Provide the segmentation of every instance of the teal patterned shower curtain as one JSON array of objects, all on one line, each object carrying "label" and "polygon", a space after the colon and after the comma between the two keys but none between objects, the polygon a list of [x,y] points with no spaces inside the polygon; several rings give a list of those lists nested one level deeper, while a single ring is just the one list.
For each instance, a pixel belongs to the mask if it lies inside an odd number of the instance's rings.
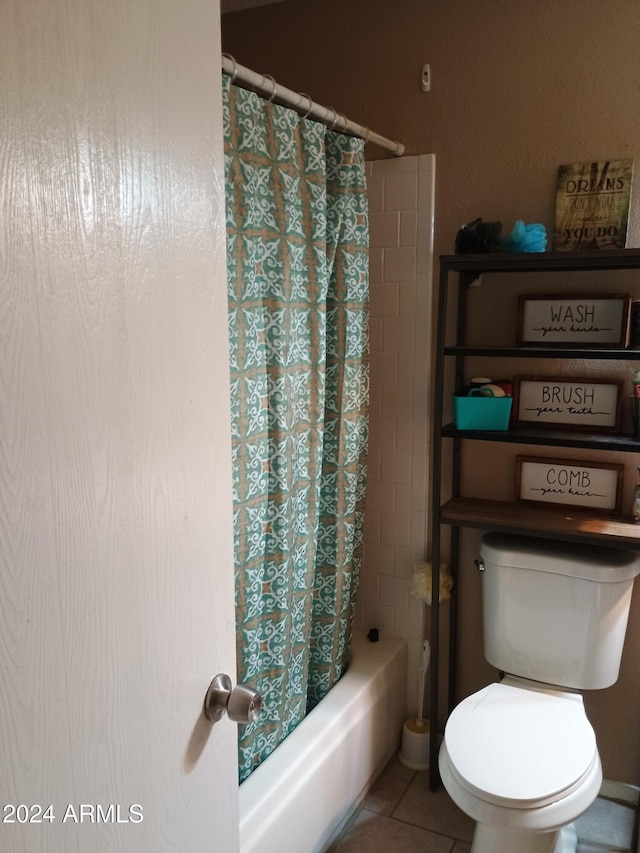
[{"label": "teal patterned shower curtain", "polygon": [[227,246],[231,375],[238,680],[256,688],[263,695],[263,711],[255,722],[239,728],[240,781],[246,778],[301,721],[342,675],[349,661],[351,635],[362,550],[368,420],[368,218],[362,140],[339,134],[234,85],[223,75],[227,216]]}]

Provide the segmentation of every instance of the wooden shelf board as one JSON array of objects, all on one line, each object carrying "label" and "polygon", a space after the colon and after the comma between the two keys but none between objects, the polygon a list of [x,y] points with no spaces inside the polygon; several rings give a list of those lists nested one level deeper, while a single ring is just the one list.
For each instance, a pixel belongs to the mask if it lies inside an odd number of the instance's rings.
[{"label": "wooden shelf board", "polygon": [[607,269],[636,268],[640,267],[640,249],[622,249],[620,250],[603,250],[568,252],[518,253],[465,254],[461,255],[442,255],[440,259],[443,266],[453,271],[479,273],[562,271],[593,269]]},{"label": "wooden shelf board", "polygon": [[470,440],[475,440],[530,445],[580,448],[624,452],[640,452],[640,442],[630,434],[596,433],[535,427],[512,427],[508,430],[501,431],[479,430],[457,430],[452,423],[442,426],[441,434],[443,437]]},{"label": "wooden shelf board", "polygon": [[563,507],[547,508],[532,505],[458,497],[450,500],[441,507],[440,520],[442,524],[524,533],[531,535],[548,536],[573,540],[602,540],[600,544],[618,545],[623,544],[640,550],[640,524],[634,524],[630,519],[601,516],[569,510]]},{"label": "wooden shelf board", "polygon": [[466,344],[468,345],[453,345],[445,346],[443,351],[446,356],[456,356],[460,357],[475,356],[491,358],[492,357],[558,359],[600,359],[637,361],[640,357],[640,350],[628,348],[597,347],[539,346],[483,346]]}]

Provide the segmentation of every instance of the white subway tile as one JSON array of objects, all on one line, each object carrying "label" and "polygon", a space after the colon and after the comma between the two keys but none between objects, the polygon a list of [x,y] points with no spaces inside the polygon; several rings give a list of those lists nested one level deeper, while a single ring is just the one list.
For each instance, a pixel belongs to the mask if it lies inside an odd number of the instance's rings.
[{"label": "white subway tile", "polygon": [[[426,513],[416,511],[411,513],[411,546],[413,553],[420,554],[425,552],[426,548]],[[381,517],[381,536],[382,534],[382,515]]]},{"label": "white subway tile", "polygon": [[[428,505],[428,483],[425,477],[420,476],[412,485],[412,510],[415,511],[427,512]],[[424,467],[426,474],[426,463]]]},{"label": "white subway tile", "polygon": [[371,367],[371,381],[382,386],[387,386],[396,384],[397,378],[397,371],[398,353],[385,351],[371,353],[370,363]]},{"label": "white subway tile", "polygon": [[[431,340],[429,334],[416,334],[414,343],[412,375],[417,379],[418,375],[422,376],[428,371],[430,371],[432,352]],[[420,323],[419,329],[422,325]]]},{"label": "white subway tile", "polygon": [[380,541],[380,533],[381,527],[380,514],[372,511],[365,511],[364,532],[364,539],[366,547],[376,546]]},{"label": "white subway tile", "polygon": [[415,303],[416,313],[420,316],[425,338],[429,341],[431,348],[433,348],[435,341],[435,330],[433,330],[431,321],[432,315],[432,291],[433,293],[431,262],[429,261],[428,269],[422,273],[417,281],[415,293]]},{"label": "white subway tile", "polygon": [[[412,455],[413,473],[412,485],[417,485],[426,490],[427,478],[427,454],[421,452],[420,453],[416,447]],[[422,501],[420,506],[415,506],[416,500],[415,494],[413,500],[415,509],[423,510],[424,504]]]},{"label": "white subway tile", "polygon": [[410,544],[411,524],[411,518],[408,516],[402,516],[380,513],[380,541],[382,544],[404,546]]},{"label": "white subway tile", "polygon": [[369,393],[369,414],[373,417],[378,417],[382,416],[383,398],[383,389],[381,385],[371,383]]},{"label": "white subway tile", "polygon": [[369,573],[360,578],[358,593],[359,600],[366,604],[375,604],[379,603],[379,576],[373,573]]},{"label": "white subway tile", "polygon": [[425,419],[416,419],[412,420],[412,449],[417,458],[421,458],[426,457],[427,449],[427,443],[428,425]]},{"label": "white subway tile", "polygon": [[[431,302],[433,290],[433,253],[426,247],[422,246],[418,240],[416,260],[416,294],[422,292],[426,294],[429,300],[428,305],[425,305],[425,311],[423,319],[426,320],[431,314]],[[426,324],[425,329],[430,328]]]},{"label": "white subway tile", "polygon": [[395,547],[392,545],[379,543],[365,548],[365,555],[363,563],[363,574],[374,573],[380,575],[389,575],[394,574],[394,557]]},{"label": "white subway tile", "polygon": [[383,319],[371,317],[369,324],[370,348],[370,352],[382,351],[383,347]]},{"label": "white subway tile", "polygon": [[416,298],[416,282],[403,282],[398,284],[399,292],[399,296],[398,315],[402,317],[416,317],[416,312],[415,304]]},{"label": "white subway tile", "polygon": [[384,249],[383,267],[382,274],[382,281],[387,282],[413,281],[416,277],[416,247],[399,247]]},{"label": "white subway tile", "polygon": [[369,215],[384,210],[384,179],[382,175],[373,173],[372,168],[372,174],[367,177],[367,192]]},{"label": "white subway tile", "polygon": [[384,210],[416,210],[418,205],[418,177],[416,173],[405,173],[385,176],[384,205]]},{"label": "white subway tile", "polygon": [[412,456],[410,452],[395,451],[389,452],[385,451],[381,457],[381,482],[394,483],[410,485],[412,473]]},{"label": "white subway tile", "polygon": [[[403,484],[396,483],[394,486],[394,493],[395,499],[393,503],[394,511],[401,515],[410,515],[412,511],[412,489],[411,485],[402,483]],[[380,485],[388,486],[385,481],[382,481]]]},{"label": "white subway tile", "polygon": [[370,238],[370,248],[377,248],[398,247],[400,244],[400,230],[401,214],[397,211],[386,211],[382,212],[372,213],[369,218]]},{"label": "white subway tile", "polygon": [[[431,224],[433,218],[433,206],[435,191],[435,183],[434,174],[430,172],[421,172],[418,177],[417,184],[417,194],[418,202],[417,206],[419,223]],[[428,233],[422,235],[428,237]]]},{"label": "white subway tile", "polygon": [[[409,623],[409,613],[408,608],[394,608],[394,624],[396,632],[396,636],[407,641],[410,639]],[[409,678],[416,675],[408,665],[408,672]]]},{"label": "white subway tile", "polygon": [[399,285],[395,283],[379,284],[372,283],[370,287],[370,317],[394,317],[398,316],[399,310]]},{"label": "white subway tile", "polygon": [[429,375],[417,371],[414,376],[414,385],[415,391],[413,409],[414,417],[421,419],[427,419],[427,406],[428,400],[432,392],[430,386]]},{"label": "white subway tile", "polygon": [[412,156],[392,157],[381,160],[372,161],[372,171],[373,175],[393,175],[405,173],[417,173],[419,164],[417,156],[411,155]]},{"label": "white subway tile", "polygon": [[413,351],[407,349],[407,350],[397,353],[398,362],[397,367],[397,374],[399,382],[413,383],[413,379],[415,371],[415,356]]},{"label": "white subway tile", "polygon": [[414,322],[414,318],[385,318],[383,322],[383,351],[408,352],[413,352]]},{"label": "white subway tile", "polygon": [[368,604],[364,603],[364,630],[368,631],[372,628],[377,628],[383,637],[395,636],[394,631],[393,608],[382,606],[378,604]]},{"label": "white subway tile", "polygon": [[409,626],[410,636],[416,638],[421,641],[424,636],[425,618],[425,603],[409,596]]},{"label": "white subway tile", "polygon": [[417,210],[409,210],[399,212],[399,246],[418,246],[417,235]]},{"label": "white subway tile", "polygon": [[410,581],[415,569],[415,562],[410,547],[406,546],[396,546],[394,549],[394,555],[393,574],[398,577],[404,578],[409,584],[410,590]]},{"label": "white subway tile", "polygon": [[370,450],[367,459],[367,480],[380,480],[381,458],[381,454],[379,450]]},{"label": "white subway tile", "polygon": [[369,279],[371,283],[382,283],[384,272],[383,268],[384,258],[384,249],[377,247],[369,249]]},{"label": "white subway tile", "polygon": [[412,510],[418,512],[426,512],[428,504],[428,464],[427,421],[416,419],[413,423],[413,440],[414,438],[412,457]]},{"label": "white subway tile", "polygon": [[413,449],[413,419],[402,419],[398,418],[396,425],[396,440],[395,449],[399,451],[411,452]]},{"label": "white subway tile", "polygon": [[418,170],[421,172],[426,171],[435,172],[435,154],[423,154],[418,156]]},{"label": "white subway tile", "polygon": [[413,413],[413,386],[409,383],[398,383],[394,386],[384,386],[382,389],[381,400],[382,416],[393,418],[411,418]]},{"label": "white subway tile", "polygon": [[370,417],[369,424],[369,447],[383,451],[387,451],[395,448],[396,434],[396,423],[395,418]]},{"label": "white subway tile", "polygon": [[377,513],[393,515],[396,511],[394,489],[387,482],[377,481],[370,481],[367,486],[366,502],[367,512],[371,511]]},{"label": "white subway tile", "polygon": [[408,585],[406,580],[391,576],[379,578],[378,597],[378,603],[391,606],[395,609],[402,609],[408,612]]}]

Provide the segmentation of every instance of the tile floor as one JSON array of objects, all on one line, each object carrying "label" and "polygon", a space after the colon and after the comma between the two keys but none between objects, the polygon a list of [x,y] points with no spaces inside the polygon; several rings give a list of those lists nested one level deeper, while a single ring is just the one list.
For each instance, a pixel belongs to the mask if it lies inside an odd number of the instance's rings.
[{"label": "tile floor", "polygon": [[[394,757],[386,767],[338,839],[330,849],[330,853],[469,853],[474,827],[473,821],[458,809],[442,788],[435,792],[429,792],[427,771],[416,772],[405,767]],[[599,798],[576,823],[579,839],[578,853],[627,853],[630,849],[635,811],[629,806]]]}]

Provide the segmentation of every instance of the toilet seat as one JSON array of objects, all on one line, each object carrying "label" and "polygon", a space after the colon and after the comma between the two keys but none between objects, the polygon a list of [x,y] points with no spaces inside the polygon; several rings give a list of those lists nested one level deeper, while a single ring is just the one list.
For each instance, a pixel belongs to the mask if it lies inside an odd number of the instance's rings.
[{"label": "toilet seat", "polygon": [[459,785],[478,798],[494,805],[515,809],[539,808],[571,795],[593,771],[595,763],[599,764],[595,735],[585,713],[581,696],[507,678],[504,682],[489,685],[461,702],[453,711],[446,725],[444,738],[451,771]]}]

